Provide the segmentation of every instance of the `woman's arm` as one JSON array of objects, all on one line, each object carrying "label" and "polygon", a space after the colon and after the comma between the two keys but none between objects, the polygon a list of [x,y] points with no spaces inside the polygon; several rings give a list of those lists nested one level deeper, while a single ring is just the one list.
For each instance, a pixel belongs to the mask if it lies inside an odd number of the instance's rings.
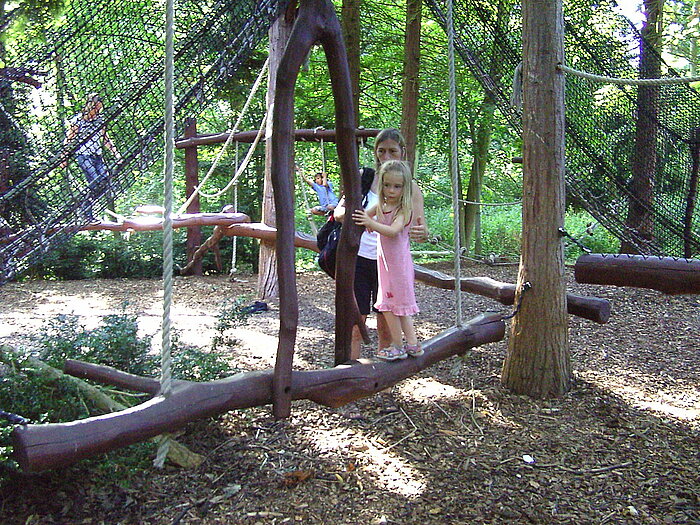
[{"label": "woman's arm", "polygon": [[424,205],[424,197],[422,191],[415,181],[412,181],[412,203],[414,219],[409,230],[409,236],[411,241],[416,242],[427,242],[429,234],[427,225],[425,220]]},{"label": "woman's arm", "polygon": [[334,219],[338,221],[343,222],[346,211],[345,204],[345,198],[343,195],[339,201],[333,212]]}]

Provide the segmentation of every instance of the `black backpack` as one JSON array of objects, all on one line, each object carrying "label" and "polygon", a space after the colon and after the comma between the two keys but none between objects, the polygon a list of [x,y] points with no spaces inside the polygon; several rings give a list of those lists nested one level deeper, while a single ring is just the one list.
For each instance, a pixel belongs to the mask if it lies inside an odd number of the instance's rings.
[{"label": "black backpack", "polygon": [[[328,220],[319,230],[317,236],[317,245],[320,251],[317,260],[320,268],[331,277],[335,279],[336,256],[337,248],[342,226],[341,222],[335,220],[332,212],[330,212]],[[363,207],[365,207],[367,195],[371,188],[375,172],[372,168],[362,168],[361,190],[363,198]]]}]

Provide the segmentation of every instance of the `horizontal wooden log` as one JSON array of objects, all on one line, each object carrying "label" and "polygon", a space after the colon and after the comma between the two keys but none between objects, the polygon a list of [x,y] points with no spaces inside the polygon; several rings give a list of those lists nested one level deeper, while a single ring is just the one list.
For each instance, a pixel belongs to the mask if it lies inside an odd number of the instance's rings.
[{"label": "horizontal wooden log", "polygon": [[[64,370],[63,372],[37,359],[31,357],[27,358],[29,365],[51,379],[58,379],[71,381],[74,386],[101,411],[108,412],[115,412],[125,410],[126,406],[114,400],[97,387],[82,380],[80,376]],[[171,438],[167,455],[168,459],[176,465],[187,468],[195,468],[204,461],[204,457],[191,451],[185,446]],[[140,387],[148,379],[110,369],[117,373],[126,375],[139,380],[136,384]],[[160,388],[160,384],[157,380],[149,379],[155,385],[155,389],[152,393],[157,393]],[[135,391],[144,391],[135,387]],[[149,390],[153,390],[152,383]]]},{"label": "horizontal wooden log", "polygon": [[[462,277],[461,282],[461,290],[493,299],[505,305],[514,305],[516,287],[515,284],[505,283],[486,277]],[[609,322],[611,307],[608,300],[592,297],[588,297],[567,293],[567,310],[569,314],[584,318],[602,324]],[[414,265],[416,279],[428,285],[440,288],[453,290],[455,286],[453,277],[437,271],[429,270],[418,265]]]},{"label": "horizontal wooden log", "polygon": [[[193,421],[231,410],[264,405],[272,402],[272,369],[266,371],[242,373],[221,380],[204,383],[179,382],[175,384],[171,395],[166,398],[159,396],[137,406],[120,412],[67,423],[17,426],[12,434],[16,458],[24,472],[36,472],[68,465],[82,459],[145,440],[166,432],[173,432]],[[372,360],[362,360],[323,370],[293,372],[291,391],[293,399],[309,399],[327,406],[336,407],[383,390],[447,357],[466,352],[469,348],[504,339],[505,324],[500,315],[490,314],[476,317],[464,326],[452,328],[424,343],[425,355],[389,363]],[[97,374],[103,379],[110,374]]]},{"label": "horizontal wooden log", "polygon": [[[246,224],[241,223],[228,226],[224,231],[225,236],[241,236],[257,238],[265,241],[272,242],[276,241],[277,232],[276,228],[267,225],[263,223],[250,223]],[[305,233],[299,232],[295,232],[294,246],[309,249],[316,252],[319,251],[315,237]]]},{"label": "horizontal wooden log", "polygon": [[575,265],[575,278],[578,283],[609,285],[653,289],[670,295],[687,294],[700,294],[700,260],[665,257],[619,254],[621,255],[603,254],[585,254],[579,257]]},{"label": "horizontal wooden log", "polygon": [[[249,223],[250,219],[246,214],[240,213],[198,213],[194,214],[182,214],[173,218],[173,228],[179,228],[197,226],[228,226],[241,223]],[[155,217],[139,217],[141,218],[126,219],[121,222],[104,221],[97,223],[91,223],[80,228],[81,230],[90,231],[106,230],[111,231],[135,231],[139,232],[163,230],[163,218]]]},{"label": "horizontal wooden log", "polygon": [[[175,143],[175,148],[182,148],[193,147],[227,142],[231,132],[225,132],[214,134],[204,134],[189,138],[178,139]],[[297,129],[294,134],[296,141],[335,142],[335,129]],[[233,140],[243,143],[253,143],[259,131],[242,131],[234,134]],[[376,137],[381,130],[377,129],[362,129],[356,129],[356,137],[363,138]]]}]

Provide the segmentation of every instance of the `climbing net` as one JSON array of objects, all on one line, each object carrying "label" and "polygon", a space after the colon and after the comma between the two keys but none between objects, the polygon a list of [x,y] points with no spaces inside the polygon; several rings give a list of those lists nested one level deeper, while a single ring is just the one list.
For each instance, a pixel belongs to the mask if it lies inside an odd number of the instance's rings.
[{"label": "climbing net", "polygon": [[[686,83],[666,83],[650,86],[602,82],[595,77],[566,74],[567,188],[569,201],[584,208],[631,249],[643,254],[690,256],[700,254],[700,216],[693,198],[697,183],[700,116],[700,93]],[[514,72],[521,60],[521,14],[518,7],[507,7],[506,3],[486,3],[479,0],[460,0],[454,4],[455,49],[518,134],[521,129],[519,108],[511,103]],[[565,2],[565,53],[568,67],[600,76],[625,79],[646,78],[651,75],[639,72],[640,52],[645,53],[658,68],[658,77],[678,78],[682,76],[667,64],[628,21],[614,10],[615,1],[607,0],[593,6],[586,3]],[[441,24],[446,28],[446,0],[428,0],[427,4]]]},{"label": "climbing net", "polygon": [[[0,172],[0,284],[34,264],[51,248],[70,238],[85,221],[85,212],[99,212],[147,172],[149,167],[162,159],[163,143],[164,3],[147,0],[128,1],[80,0],[71,3],[50,27],[42,29],[44,37],[38,45],[33,30],[22,33],[6,50],[6,67],[0,69],[0,154],[8,168]],[[175,5],[174,106],[176,134],[181,134],[183,118],[198,115],[215,100],[215,96],[251,57],[273,21],[286,6],[288,0],[179,0]],[[65,143],[70,121],[79,115],[90,93],[96,93],[102,98],[104,125],[119,154],[118,158],[105,149],[104,159],[109,177],[90,187],[74,159],[80,143]],[[0,27],[9,27],[20,13],[7,13],[0,22]],[[68,160],[68,169],[61,167]]]}]

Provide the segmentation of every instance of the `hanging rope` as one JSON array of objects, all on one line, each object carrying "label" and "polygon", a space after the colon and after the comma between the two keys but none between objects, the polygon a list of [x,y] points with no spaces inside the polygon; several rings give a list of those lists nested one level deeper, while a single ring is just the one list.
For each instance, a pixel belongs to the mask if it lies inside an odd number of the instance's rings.
[{"label": "hanging rope", "polygon": [[[174,105],[173,101],[174,59],[174,0],[167,0],[166,5],[165,72],[165,162],[164,173],[164,188],[163,257],[163,281],[164,293],[163,304],[160,395],[166,397],[170,396],[172,389],[171,335],[170,331],[171,323],[170,314],[172,298],[173,264],[173,231],[172,222],[173,200],[174,142]],[[157,468],[162,468],[170,446],[170,438],[166,435],[161,435],[158,450],[154,463]]]},{"label": "hanging rope", "polygon": [[[237,254],[237,236],[235,234],[232,238],[232,251],[231,264],[230,277],[236,272]],[[236,183],[233,187],[233,211],[238,213],[238,184]],[[239,144],[237,140],[235,143],[235,165],[238,166],[239,162]]]},{"label": "hanging rope", "polygon": [[600,82],[623,85],[652,86],[680,84],[684,84],[700,81],[700,76],[690,77],[653,78],[643,79],[624,79],[597,75],[577,70],[561,64],[556,67],[564,72],[590,80]]},{"label": "hanging rope", "polygon": [[[252,88],[233,128],[229,131],[229,135],[224,143],[207,173],[200,183],[196,187],[190,196],[178,211],[178,215],[184,212],[198,194],[208,198],[215,198],[226,192],[230,188],[229,184],[221,193],[215,194],[215,197],[211,197],[201,191],[201,189],[216,169],[224,153],[228,148],[238,130],[243,117],[247,114],[248,109],[254,96],[257,92],[262,82],[268,71],[269,57],[268,56]],[[257,136],[255,144],[257,146]]]},{"label": "hanging rope", "polygon": [[197,186],[196,191],[203,197],[212,199],[217,198],[226,193],[233,185],[237,183],[240,176],[246,170],[258,144],[263,135],[266,128],[266,123],[268,116],[268,111],[266,111],[264,115],[258,132],[242,163],[238,168],[233,178],[224,188],[213,194],[208,194],[200,190],[205,181],[202,181],[199,186]]},{"label": "hanging rope", "polygon": [[454,43],[453,0],[447,0],[448,47],[449,81],[449,113],[451,158],[450,162],[452,185],[454,248],[455,307],[458,327],[463,325],[461,297],[461,265],[460,256],[461,250],[460,227],[460,206],[458,198],[459,180],[459,163],[457,141],[456,79],[455,68]]}]

